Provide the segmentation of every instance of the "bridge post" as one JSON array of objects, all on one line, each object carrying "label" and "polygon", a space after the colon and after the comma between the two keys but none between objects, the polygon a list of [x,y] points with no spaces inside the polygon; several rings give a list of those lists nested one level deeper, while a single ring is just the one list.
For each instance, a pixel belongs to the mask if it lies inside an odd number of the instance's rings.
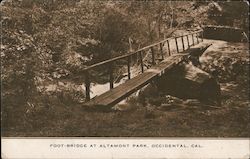
[{"label": "bridge post", "polygon": [[179,53],[178,42],[177,43],[177,38],[176,36],[175,41],[176,45],[177,53]]},{"label": "bridge post", "polygon": [[195,45],[194,40],[194,34],[192,34],[192,39],[193,45],[192,43],[193,47]]},{"label": "bridge post", "polygon": [[169,56],[171,56],[170,48],[169,41],[170,40],[167,40],[167,44]]},{"label": "bridge post", "polygon": [[155,55],[154,48],[153,47],[149,48],[151,49],[152,57],[152,65],[153,65],[157,64],[155,62]]},{"label": "bridge post", "polygon": [[198,32],[197,34],[196,32],[197,44],[199,44]]},{"label": "bridge post", "polygon": [[89,72],[87,71],[85,71],[85,89],[86,101],[90,101],[90,85]]},{"label": "bridge post", "polygon": [[185,48],[183,36],[181,36],[182,46],[184,52]]},{"label": "bridge post", "polygon": [[188,48],[190,48],[189,38],[187,34],[186,38],[187,36],[187,40]]},{"label": "bridge post", "polygon": [[160,47],[161,57],[163,61],[164,59],[163,46],[163,45],[164,44],[160,43]]},{"label": "bridge post", "polygon": [[113,80],[114,82],[113,71],[113,62],[111,62],[111,64],[109,66],[109,78],[110,82],[109,80],[110,84],[110,89],[113,89],[114,87]]},{"label": "bridge post", "polygon": [[143,61],[142,51],[140,51],[139,54],[140,60],[141,70],[142,74],[144,72]]},{"label": "bridge post", "polygon": [[131,79],[130,64],[131,62],[131,56],[128,56],[127,63],[127,67],[128,75],[128,79]]}]

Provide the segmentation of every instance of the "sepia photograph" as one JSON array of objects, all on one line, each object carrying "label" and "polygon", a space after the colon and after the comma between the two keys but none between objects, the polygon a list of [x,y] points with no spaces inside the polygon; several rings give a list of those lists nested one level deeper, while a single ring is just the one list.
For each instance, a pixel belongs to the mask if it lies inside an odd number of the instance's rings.
[{"label": "sepia photograph", "polygon": [[169,138],[238,138],[250,139],[249,63],[249,1],[198,1],[128,0],[31,0],[3,0],[1,5],[1,136],[7,138],[31,138],[70,137],[103,138],[112,137],[153,139],[158,137]]}]

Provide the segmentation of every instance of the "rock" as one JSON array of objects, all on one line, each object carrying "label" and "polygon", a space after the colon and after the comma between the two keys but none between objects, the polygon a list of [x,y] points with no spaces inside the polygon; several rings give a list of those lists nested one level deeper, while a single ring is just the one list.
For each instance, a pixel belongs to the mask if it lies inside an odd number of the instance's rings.
[{"label": "rock", "polygon": [[183,99],[197,99],[203,102],[211,104],[216,104],[220,105],[220,86],[216,79],[206,72],[190,64],[183,63],[171,70],[170,71],[169,73],[162,76],[158,78],[156,82],[155,82],[159,91],[165,94],[169,94],[176,97]]},{"label": "rock", "polygon": [[162,104],[158,109],[165,111],[169,111],[175,109],[182,109],[186,108],[186,106],[182,104],[173,103],[171,104]]},{"label": "rock", "polygon": [[132,110],[133,107],[131,105],[127,104],[118,104],[114,106],[113,105],[112,110],[121,111],[127,111]]},{"label": "rock", "polygon": [[201,102],[199,100],[195,99],[188,99],[184,101],[183,104],[192,106],[197,105],[201,105]]},{"label": "rock", "polygon": [[183,102],[183,100],[179,99],[179,98],[168,95],[166,97],[166,103],[173,104],[173,103],[178,104],[184,103]]},{"label": "rock", "polygon": [[160,97],[160,93],[158,89],[154,83],[151,83],[147,85],[139,91],[138,97],[138,101],[144,105],[147,105],[145,104],[150,103],[154,105],[160,105],[160,103],[165,99]]}]

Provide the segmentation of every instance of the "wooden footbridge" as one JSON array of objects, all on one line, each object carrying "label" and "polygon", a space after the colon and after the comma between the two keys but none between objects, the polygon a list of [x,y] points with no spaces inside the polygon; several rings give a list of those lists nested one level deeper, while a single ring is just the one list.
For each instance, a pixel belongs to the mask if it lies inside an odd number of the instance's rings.
[{"label": "wooden footbridge", "polygon": [[[104,61],[89,66],[84,69],[85,79],[86,101],[84,104],[86,106],[112,106],[118,103],[130,95],[149,83],[153,80],[158,76],[160,76],[185,59],[195,49],[195,45],[203,41],[203,31],[199,30],[191,33],[180,36],[168,38],[130,53]],[[110,90],[100,95],[90,99],[90,83],[91,85],[90,76],[90,70],[99,67],[107,67],[108,65],[109,71],[109,76]],[[115,62],[122,59],[127,61],[127,75],[128,79],[125,83],[121,84],[114,88],[114,84],[113,67]],[[139,62],[141,70],[139,75],[131,79],[131,58],[135,55],[139,55]],[[151,54],[151,59],[152,67],[146,70],[145,70],[143,57],[148,50]],[[156,60],[157,55],[161,57],[158,64],[156,63],[157,59]],[[169,45],[173,43],[176,45]],[[158,51],[156,51],[156,47]]]}]

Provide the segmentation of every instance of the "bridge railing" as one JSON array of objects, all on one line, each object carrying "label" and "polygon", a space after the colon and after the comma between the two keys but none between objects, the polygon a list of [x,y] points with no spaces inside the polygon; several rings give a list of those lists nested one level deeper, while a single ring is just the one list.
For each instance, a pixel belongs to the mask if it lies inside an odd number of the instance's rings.
[{"label": "bridge railing", "polygon": [[[91,83],[90,78],[90,70],[104,65],[109,65],[109,77],[110,89],[114,89],[114,79],[113,72],[114,68],[113,66],[114,62],[115,62],[122,59],[126,59],[127,61],[127,73],[128,79],[131,79],[131,57],[135,55],[138,56],[139,54],[139,61],[141,69],[141,73],[145,72],[144,71],[144,68],[143,55],[146,51],[150,50],[152,55],[152,65],[156,64],[156,58],[155,60],[156,55],[155,52],[154,47],[158,46],[160,51],[161,59],[164,60],[164,52],[163,47],[166,43],[167,45],[167,52],[170,57],[173,53],[173,51],[171,51],[170,44],[170,40],[174,40],[175,42],[176,53],[181,53],[181,49],[178,44],[178,39],[181,39],[182,52],[185,51],[185,47],[184,38],[186,38],[187,42],[187,49],[194,45],[199,43],[199,37],[201,37],[201,41],[203,41],[203,30],[198,31],[187,34],[182,35],[168,38],[142,48],[124,55],[116,57],[88,66],[85,68],[83,70],[85,77],[85,85],[86,97],[86,101],[90,101],[90,87]],[[191,43],[190,40],[190,35],[191,37]]]}]

